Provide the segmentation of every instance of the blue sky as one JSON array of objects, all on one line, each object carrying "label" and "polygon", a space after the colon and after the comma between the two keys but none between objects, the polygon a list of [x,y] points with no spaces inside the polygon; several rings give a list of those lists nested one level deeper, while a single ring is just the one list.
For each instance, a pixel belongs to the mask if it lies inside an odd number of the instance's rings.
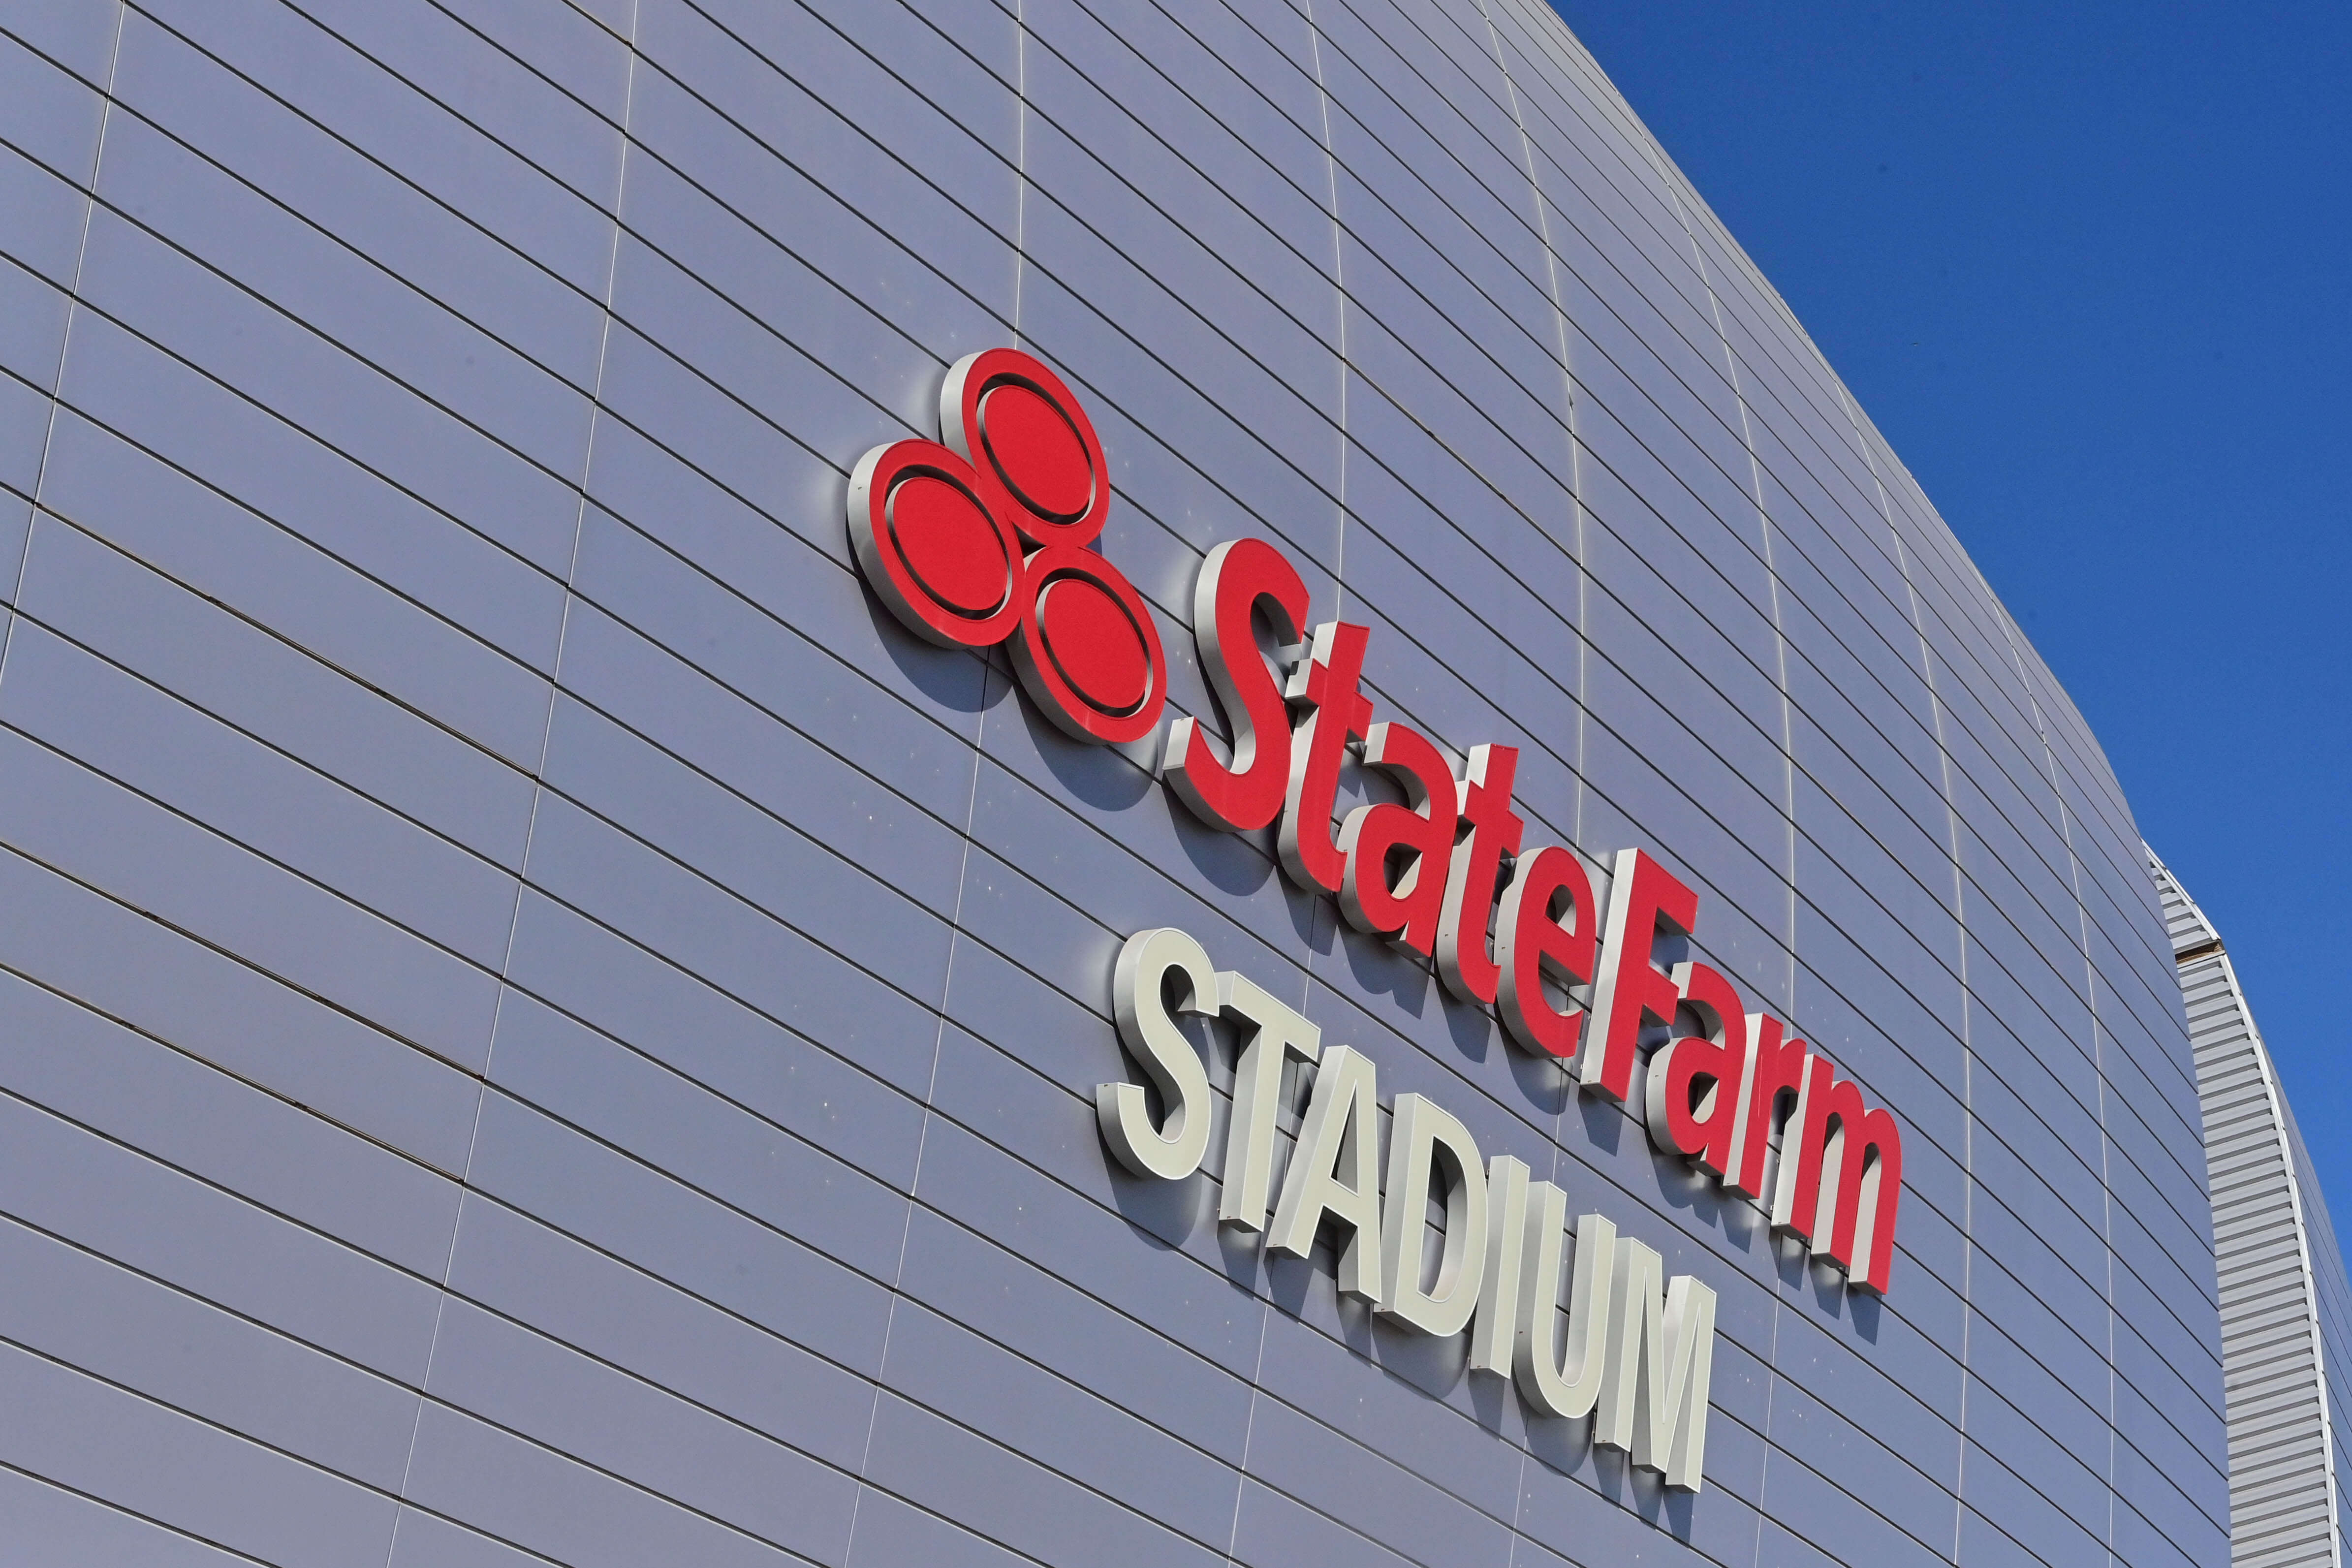
[{"label": "blue sky", "polygon": [[2315,1161],[2341,1237],[2352,1247],[2352,1028],[2331,1000],[2352,978],[2352,6],[2313,5],[1885,5],[1556,0],[1570,24],[1784,296],[1912,469],[2099,734],[2147,836],[2222,931]]}]

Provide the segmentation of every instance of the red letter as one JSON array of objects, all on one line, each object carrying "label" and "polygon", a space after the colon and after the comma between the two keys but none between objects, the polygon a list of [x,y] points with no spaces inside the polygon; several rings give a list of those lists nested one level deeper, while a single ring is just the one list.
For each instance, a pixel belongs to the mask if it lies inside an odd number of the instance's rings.
[{"label": "red letter", "polygon": [[[1444,897],[1444,871],[1456,832],[1455,779],[1444,759],[1426,739],[1399,723],[1373,723],[1366,738],[1364,765],[1382,770],[1402,785],[1408,804],[1380,803],[1354,808],[1345,820],[1338,842],[1347,858],[1340,905],[1349,922],[1364,931],[1389,935],[1425,957],[1433,951]],[[1391,881],[1391,858],[1399,855],[1405,862]]]},{"label": "red letter", "polygon": [[1231,833],[1255,830],[1273,821],[1282,806],[1289,775],[1291,737],[1281,689],[1258,652],[1253,628],[1254,615],[1263,605],[1278,642],[1296,643],[1306,622],[1309,594],[1297,572],[1284,557],[1263,541],[1248,539],[1218,543],[1204,560],[1196,581],[1192,618],[1201,663],[1232,735],[1232,763],[1219,762],[1194,718],[1181,718],[1171,728],[1161,772],[1190,809],[1210,826]]},{"label": "red letter", "polygon": [[1743,1117],[1748,1061],[1747,1020],[1739,997],[1728,980],[1703,963],[1679,964],[1673,976],[1685,1002],[1702,1016],[1703,1035],[1673,1038],[1651,1058],[1646,1079],[1645,1110],[1649,1136],[1660,1151],[1682,1154],[1718,1177],[1732,1165],[1736,1133]]},{"label": "red letter", "polygon": [[1771,1226],[1810,1242],[1815,1234],[1822,1164],[1833,1070],[1827,1059],[1815,1054],[1804,1057],[1795,1107],[1785,1126],[1771,1207]]},{"label": "red letter", "polygon": [[1627,849],[1617,855],[1600,969],[1591,1003],[1595,1024],[1577,1061],[1576,1075],[1580,1085],[1620,1101],[1627,1097],[1644,1018],[1670,1026],[1680,997],[1671,979],[1656,968],[1650,956],[1661,921],[1685,935],[1695,927],[1696,895],[1641,849]]},{"label": "red letter", "polygon": [[1495,953],[1500,969],[1499,1012],[1508,1033],[1525,1047],[1566,1059],[1574,1053],[1584,1014],[1573,1005],[1556,1011],[1545,997],[1541,982],[1546,973],[1564,987],[1587,984],[1593,973],[1598,929],[1590,879],[1574,854],[1553,845],[1521,858],[1499,907]]},{"label": "red letter", "polygon": [[1331,821],[1340,769],[1349,739],[1364,737],[1370,726],[1371,703],[1358,691],[1369,628],[1329,621],[1315,628],[1309,659],[1293,671],[1287,694],[1291,702],[1307,704],[1312,710],[1293,732],[1290,748],[1290,770],[1278,842],[1281,859],[1289,876],[1305,890],[1337,894],[1347,871],[1344,854],[1332,841]]},{"label": "red letter", "polygon": [[1524,823],[1509,809],[1517,751],[1508,745],[1479,745],[1471,750],[1466,775],[1459,786],[1461,816],[1471,830],[1453,847],[1438,935],[1437,952],[1439,973],[1448,991],[1463,1001],[1491,1005],[1497,998],[1501,969],[1487,954],[1486,926],[1496,901],[1503,858],[1518,852]]},{"label": "red letter", "polygon": [[[1891,1267],[1893,1237],[1900,1192],[1901,1159],[1899,1130],[1887,1110],[1865,1109],[1858,1088],[1850,1081],[1837,1081],[1822,1098],[1824,1138],[1820,1147],[1820,1194],[1828,1199],[1830,1212],[1814,1216],[1812,1251],[1848,1273],[1849,1284],[1883,1293]],[[1857,1234],[1866,1249],[1860,1273],[1854,1269]]]},{"label": "red letter", "polygon": [[1784,1025],[1769,1015],[1750,1014],[1747,1018],[1748,1041],[1746,1110],[1736,1141],[1737,1163],[1723,1173],[1727,1188],[1747,1196],[1761,1196],[1766,1152],[1784,1093],[1793,1100],[1801,1089],[1808,1047],[1802,1039],[1784,1037]]}]

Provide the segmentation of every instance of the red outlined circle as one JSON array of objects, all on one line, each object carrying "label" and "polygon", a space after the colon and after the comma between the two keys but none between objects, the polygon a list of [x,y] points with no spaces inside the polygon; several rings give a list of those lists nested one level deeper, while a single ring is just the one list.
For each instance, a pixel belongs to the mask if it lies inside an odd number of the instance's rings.
[{"label": "red outlined circle", "polygon": [[1093,578],[1066,574],[1050,580],[1038,599],[1035,615],[1043,646],[1065,682],[1095,710],[1121,716],[1133,711],[1150,693],[1152,674],[1149,649],[1136,634],[1126,609],[1110,590]]},{"label": "red outlined circle", "polygon": [[1053,544],[1034,552],[1028,560],[1026,604],[1019,638],[1014,642],[1015,666],[1034,700],[1064,731],[1083,741],[1115,743],[1139,739],[1155,726],[1164,705],[1168,677],[1164,653],[1148,607],[1121,574],[1097,552],[1076,545]]},{"label": "red outlined circle", "polygon": [[892,487],[885,510],[893,542],[914,577],[933,601],[967,620],[983,620],[1004,603],[1010,584],[999,532],[989,526],[967,490],[935,474],[911,471]]},{"label": "red outlined circle", "polygon": [[1058,376],[1033,357],[1017,350],[1000,348],[968,355],[951,368],[940,394],[942,438],[970,463],[984,495],[1023,535],[1040,544],[1086,544],[1098,536],[1107,519],[1110,492],[1106,461],[1098,437],[1081,405]]},{"label": "red outlined circle", "polygon": [[853,471],[847,500],[848,525],[864,575],[900,621],[918,635],[943,647],[988,647],[1003,641],[1023,623],[1029,607],[1027,579],[1016,538],[965,461],[937,442],[905,440],[869,450]]},{"label": "red outlined circle", "polygon": [[1027,382],[1001,377],[990,385],[977,406],[982,447],[997,475],[1026,510],[1064,528],[1076,524],[1092,509],[1096,478],[1084,440],[1060,407]]}]

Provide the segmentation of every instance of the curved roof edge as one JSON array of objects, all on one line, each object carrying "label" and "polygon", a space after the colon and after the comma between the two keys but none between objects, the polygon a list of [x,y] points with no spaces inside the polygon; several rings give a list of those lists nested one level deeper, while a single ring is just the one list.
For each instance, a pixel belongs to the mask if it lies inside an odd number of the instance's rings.
[{"label": "curved roof edge", "polygon": [[2277,1077],[2219,931],[2151,848],[2147,852],[2174,951],[2195,1058],[2206,1144],[2220,1292],[2230,1468],[2231,1557],[2234,1568],[2345,1568],[2345,1405],[2352,1374],[2352,1297],[2325,1204]]}]

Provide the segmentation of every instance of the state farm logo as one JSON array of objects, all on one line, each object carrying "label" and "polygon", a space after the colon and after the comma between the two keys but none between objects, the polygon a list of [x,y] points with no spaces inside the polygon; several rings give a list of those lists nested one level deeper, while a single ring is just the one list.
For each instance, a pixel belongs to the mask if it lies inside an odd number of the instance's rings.
[{"label": "state farm logo", "polygon": [[898,619],[915,633],[940,646],[985,647],[1010,641],[1018,676],[1040,709],[1077,741],[1108,744],[1141,739],[1157,723],[1167,692],[1166,659],[1147,606],[1121,574],[1091,547],[1106,523],[1111,492],[1100,442],[1081,405],[1057,376],[1025,353],[1000,348],[968,355],[952,366],[941,392],[940,422],[944,443],[911,438],[875,447],[854,468],[846,506],[851,534],[865,577]]},{"label": "state farm logo", "polygon": [[[1771,1228],[1871,1293],[1888,1288],[1902,1188],[1901,1128],[1785,1022],[1748,1006],[1729,976],[1689,955],[1702,905],[1698,893],[1644,849],[1625,847],[1598,864],[1605,883],[1567,846],[1532,844],[1512,803],[1519,750],[1503,743],[1469,746],[1460,776],[1438,743],[1404,722],[1382,717],[1363,685],[1369,626],[1312,617],[1307,583],[1273,544],[1242,538],[1210,550],[1192,585],[1192,628],[1202,679],[1225,722],[1222,746],[1202,715],[1170,724],[1158,765],[1162,784],[1209,827],[1240,835],[1269,829],[1281,870],[1300,889],[1331,899],[1349,925],[1426,960],[1454,1003],[1488,1013],[1517,1048],[1558,1061],[1580,1092],[1626,1104],[1657,1149],[1766,1210]],[[1040,709],[1074,737],[1100,744],[1150,734],[1166,705],[1167,664],[1146,605],[1118,570],[1093,550],[1110,504],[1106,463],[1090,420],[1060,379],[1027,354],[999,348],[966,357],[950,369],[941,397],[942,442],[906,439],[873,449],[856,464],[847,499],[849,527],[866,581],[908,627],[940,646],[987,647],[1009,640],[1021,679]],[[1131,1032],[1122,1014],[1122,1037],[1160,1092],[1157,1111],[1138,1084],[1106,1102],[1105,1140],[1137,1175],[1185,1180],[1207,1159],[1210,1082],[1180,1033]],[[1267,1171],[1249,1138],[1270,1140],[1283,1057],[1234,1092],[1226,1177],[1255,1196],[1220,1212],[1225,1225],[1261,1229]],[[1200,957],[1191,965],[1192,1006],[1260,1035],[1272,1028],[1263,991]],[[1488,1175],[1464,1135],[1452,1167],[1468,1212],[1482,1210]],[[1376,1229],[1375,1194],[1341,1180],[1318,1215],[1356,1205],[1356,1230]],[[1377,1246],[1360,1245],[1349,1290],[1376,1276]],[[1339,1073],[1317,1075],[1315,1105],[1347,1088]],[[1160,1007],[1162,968],[1134,1004],[1149,1014]],[[1372,1292],[1385,1309],[1409,1310],[1385,1285]],[[1370,1139],[1346,1158],[1372,1160]]]}]

